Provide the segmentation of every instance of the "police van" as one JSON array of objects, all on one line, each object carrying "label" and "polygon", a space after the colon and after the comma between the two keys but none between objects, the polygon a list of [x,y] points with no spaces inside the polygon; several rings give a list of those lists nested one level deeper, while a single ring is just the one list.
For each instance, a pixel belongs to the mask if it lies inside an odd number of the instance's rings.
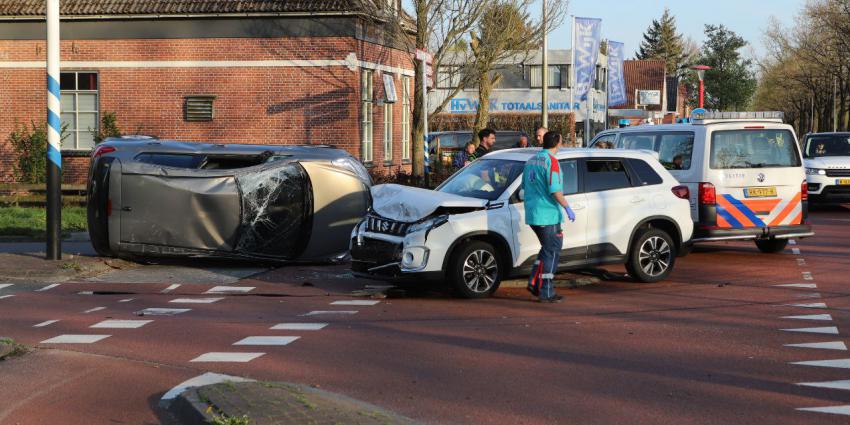
[{"label": "police van", "polygon": [[793,128],[783,122],[782,112],[717,112],[695,111],[689,123],[618,128],[599,132],[589,146],[599,148],[636,149],[652,150],[658,153],[659,160],[679,182],[690,187],[691,215],[695,223],[693,242],[736,240],[753,240],[761,252],[772,253],[783,251],[790,238],[800,238],[814,235],[811,226],[807,223],[808,199],[806,174],[798,143]]}]

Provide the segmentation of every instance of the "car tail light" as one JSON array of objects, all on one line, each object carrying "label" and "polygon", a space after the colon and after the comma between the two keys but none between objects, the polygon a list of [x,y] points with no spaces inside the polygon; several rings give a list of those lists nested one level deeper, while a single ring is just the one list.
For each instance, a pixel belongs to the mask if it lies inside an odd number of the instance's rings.
[{"label": "car tail light", "polygon": [[93,152],[91,158],[92,156],[92,159],[96,158],[104,154],[110,153],[116,151],[116,148],[115,148],[111,146],[107,146],[101,145],[96,148]]},{"label": "car tail light", "polygon": [[716,205],[716,192],[715,187],[712,183],[706,182],[700,182],[699,185],[699,191],[698,196],[699,204],[704,205]]},{"label": "car tail light", "polygon": [[690,195],[688,187],[684,185],[680,185],[672,188],[672,191],[676,197],[683,199],[689,199]]},{"label": "car tail light", "polygon": [[801,201],[808,201],[808,184],[806,180],[804,180],[801,185]]}]

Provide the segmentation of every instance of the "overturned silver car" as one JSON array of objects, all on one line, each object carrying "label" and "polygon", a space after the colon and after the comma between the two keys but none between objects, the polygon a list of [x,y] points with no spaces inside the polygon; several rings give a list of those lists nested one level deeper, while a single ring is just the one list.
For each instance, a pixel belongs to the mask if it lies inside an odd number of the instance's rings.
[{"label": "overturned silver car", "polygon": [[189,143],[161,140],[140,136],[104,140],[92,153],[87,194],[87,212],[90,238],[96,251],[103,256],[148,257],[221,257],[292,261],[344,260],[348,251],[348,238],[352,229],[363,217],[369,205],[371,180],[364,166],[345,151],[325,146],[285,146]]}]

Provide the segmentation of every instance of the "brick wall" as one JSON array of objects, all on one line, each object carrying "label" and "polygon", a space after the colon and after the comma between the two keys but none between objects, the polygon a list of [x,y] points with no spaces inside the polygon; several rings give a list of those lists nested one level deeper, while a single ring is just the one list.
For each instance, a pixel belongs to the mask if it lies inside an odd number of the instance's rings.
[{"label": "brick wall", "polygon": [[[99,74],[99,109],[101,113],[116,112],[119,127],[126,134],[150,134],[166,139],[231,143],[283,144],[332,144],[347,150],[357,157],[361,156],[360,97],[360,69],[352,70],[345,66],[278,67],[197,67],[177,68],[125,67],[81,67],[72,70],[96,70]],[[125,61],[130,62],[177,61],[343,60],[352,52],[359,60],[412,70],[409,56],[403,52],[345,37],[254,39],[128,40],[62,41],[62,61]],[[12,182],[11,165],[15,159],[6,139],[16,123],[43,122],[45,113],[44,69],[26,69],[12,68],[0,73],[0,168],[0,181]],[[46,53],[44,41],[18,41],[0,40],[0,61],[44,61]],[[214,120],[210,122],[186,122],[183,116],[184,96],[193,94],[214,94]],[[409,165],[401,165],[401,80],[394,74],[399,102],[393,105],[393,160],[387,171],[409,170]],[[383,106],[374,106],[374,167],[383,169]],[[65,182],[78,183],[85,181],[87,158],[64,158]],[[382,73],[375,71],[375,97],[382,96]]]}]

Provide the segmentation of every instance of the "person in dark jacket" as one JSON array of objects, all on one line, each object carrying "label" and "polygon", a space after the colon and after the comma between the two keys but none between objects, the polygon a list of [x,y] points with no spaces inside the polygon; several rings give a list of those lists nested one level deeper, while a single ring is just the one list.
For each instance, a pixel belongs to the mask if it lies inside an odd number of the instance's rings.
[{"label": "person in dark jacket", "polygon": [[484,128],[478,132],[478,135],[480,142],[478,147],[475,151],[475,158],[477,159],[482,157],[491,152],[496,140],[496,132],[492,129],[488,128]]},{"label": "person in dark jacket", "polygon": [[464,167],[476,159],[475,156],[475,144],[471,141],[465,145],[464,149],[456,154],[453,164],[455,168],[462,168]]}]

